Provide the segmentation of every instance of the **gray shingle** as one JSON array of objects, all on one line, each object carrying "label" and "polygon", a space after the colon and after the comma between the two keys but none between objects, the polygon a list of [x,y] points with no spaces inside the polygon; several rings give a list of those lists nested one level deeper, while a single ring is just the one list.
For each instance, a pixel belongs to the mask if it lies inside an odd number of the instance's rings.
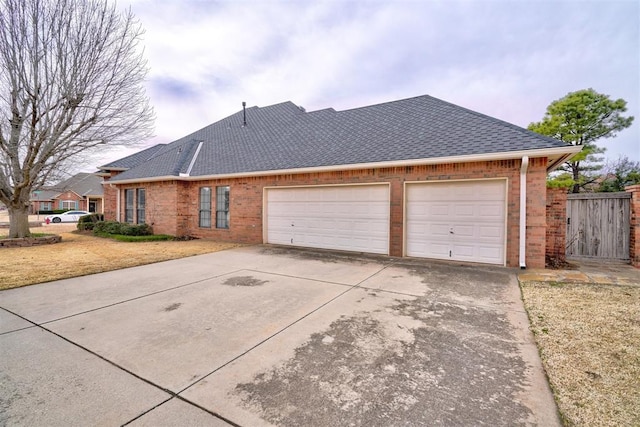
[{"label": "gray shingle", "polygon": [[190,161],[184,153],[194,153],[195,142],[203,141],[202,147],[191,171],[191,176],[245,173],[336,165],[343,165],[495,153],[563,147],[567,144],[532,132],[509,123],[425,95],[417,97],[343,111],[327,109],[307,113],[292,103],[286,102],[262,108],[252,107],[246,110],[247,126],[243,126],[243,116],[241,111],[158,149],[151,158],[112,179],[114,181],[176,175],[184,172]]},{"label": "gray shingle", "polygon": [[62,193],[66,191],[72,191],[81,196],[99,196],[103,195],[102,179],[94,174],[90,173],[79,173],[71,177],[52,186],[46,187],[39,190],[41,192],[35,197],[30,200],[50,200]]},{"label": "gray shingle", "polygon": [[100,169],[110,170],[111,169],[129,169],[138,165],[150,159],[160,150],[165,147],[165,144],[158,144],[123,158],[117,160],[108,164],[101,166]]}]

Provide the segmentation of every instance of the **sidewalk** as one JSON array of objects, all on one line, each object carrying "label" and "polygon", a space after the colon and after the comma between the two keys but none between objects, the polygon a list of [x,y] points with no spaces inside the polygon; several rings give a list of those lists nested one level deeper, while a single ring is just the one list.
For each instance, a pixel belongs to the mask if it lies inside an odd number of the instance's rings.
[{"label": "sidewalk", "polygon": [[519,281],[524,282],[553,282],[576,283],[587,283],[611,285],[633,285],[640,286],[640,269],[633,268],[631,265],[613,262],[575,261],[570,262],[578,267],[574,270],[532,269],[518,274]]}]

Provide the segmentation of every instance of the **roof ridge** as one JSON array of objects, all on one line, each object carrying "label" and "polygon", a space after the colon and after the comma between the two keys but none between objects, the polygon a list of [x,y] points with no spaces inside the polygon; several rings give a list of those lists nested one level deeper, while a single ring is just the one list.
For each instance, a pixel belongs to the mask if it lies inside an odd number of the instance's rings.
[{"label": "roof ridge", "polygon": [[[254,106],[247,108],[247,127],[242,126],[242,109],[166,145],[159,145],[160,150],[152,150],[151,155],[142,155],[127,162],[114,162],[114,167],[123,165],[123,172],[111,178],[114,182],[172,176],[179,176],[185,172],[190,159],[194,165],[188,167],[190,177],[251,173],[278,170],[299,170],[330,165],[372,164],[420,159],[453,158],[532,150],[538,155],[546,154],[545,149],[569,150],[571,146],[504,121],[428,95],[418,96],[339,111],[331,107],[307,112],[290,100],[263,107]],[[195,159],[195,151],[199,141],[203,141],[199,155]]]}]

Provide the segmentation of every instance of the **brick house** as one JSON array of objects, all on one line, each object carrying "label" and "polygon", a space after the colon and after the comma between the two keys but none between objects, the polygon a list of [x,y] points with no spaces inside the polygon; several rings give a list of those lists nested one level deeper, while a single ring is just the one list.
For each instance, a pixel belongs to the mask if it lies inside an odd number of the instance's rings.
[{"label": "brick house", "polygon": [[41,211],[48,212],[55,210],[80,210],[92,212],[102,213],[103,209],[103,191],[102,180],[94,174],[90,173],[79,173],[53,186],[43,188],[33,192],[30,199],[31,207],[31,213],[35,214]]},{"label": "brick house", "polygon": [[171,143],[156,146],[101,167],[104,178],[105,214],[107,219],[152,224],[155,232],[253,244],[264,243],[485,263],[512,266],[544,267],[546,222],[546,175],[580,149],[485,115],[427,96],[418,97],[343,111],[331,109],[308,112],[290,102],[264,107],[250,107]]}]

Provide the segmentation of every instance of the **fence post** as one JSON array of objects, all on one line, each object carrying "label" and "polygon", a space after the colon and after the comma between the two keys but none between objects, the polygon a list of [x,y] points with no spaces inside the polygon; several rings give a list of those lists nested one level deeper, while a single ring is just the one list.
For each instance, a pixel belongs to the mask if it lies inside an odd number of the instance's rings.
[{"label": "fence post", "polygon": [[629,251],[631,264],[636,268],[640,268],[640,184],[626,187],[624,191],[631,193],[630,208],[630,244]]}]

